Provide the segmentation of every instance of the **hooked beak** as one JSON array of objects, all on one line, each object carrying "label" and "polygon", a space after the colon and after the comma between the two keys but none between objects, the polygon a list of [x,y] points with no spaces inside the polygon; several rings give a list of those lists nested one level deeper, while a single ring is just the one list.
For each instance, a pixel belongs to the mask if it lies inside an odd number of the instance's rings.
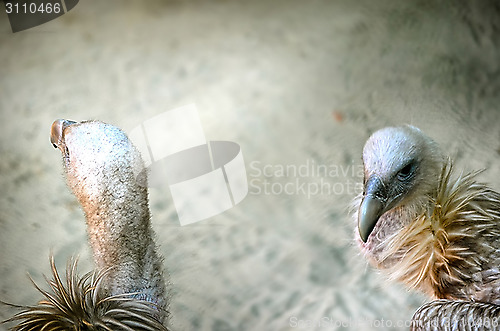
[{"label": "hooked beak", "polygon": [[71,125],[76,123],[76,122],[69,120],[59,119],[55,121],[54,121],[51,127],[51,134],[50,138],[51,142],[55,149],[56,148],[62,148],[63,141],[65,128]]},{"label": "hooked beak", "polygon": [[367,241],[369,236],[372,232],[380,216],[386,211],[387,201],[387,193],[384,185],[381,179],[375,175],[371,175],[368,179],[365,185],[364,192],[364,196],[358,211],[358,228],[360,236],[363,242]]}]

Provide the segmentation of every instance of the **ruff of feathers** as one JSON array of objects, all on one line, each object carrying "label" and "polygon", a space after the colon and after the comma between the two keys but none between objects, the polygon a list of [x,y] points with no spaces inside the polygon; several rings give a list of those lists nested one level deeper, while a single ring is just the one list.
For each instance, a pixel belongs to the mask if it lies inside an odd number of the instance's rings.
[{"label": "ruff of feathers", "polygon": [[[498,253],[492,245],[500,236],[500,195],[482,184],[476,182],[475,178],[478,172],[462,174],[456,179],[451,178],[453,166],[449,160],[443,167],[437,189],[429,196],[423,212],[412,222],[399,231],[387,237],[379,246],[382,252],[380,260],[391,278],[406,283],[412,288],[416,288],[436,298],[467,299],[470,285],[485,281],[481,272],[490,262],[487,258]],[[500,277],[498,272],[491,276],[492,280]],[[457,293],[449,293],[450,289],[457,289]]]},{"label": "ruff of feathers", "polygon": [[22,306],[7,304],[21,310],[20,312],[2,323],[17,323],[9,329],[16,331],[26,331],[30,330],[51,331],[67,330],[82,331],[110,331],[115,330],[132,331],[136,330],[147,331],[169,330],[157,320],[158,311],[156,306],[150,302],[133,298],[135,293],[111,296],[106,296],[103,286],[103,281],[109,270],[90,272],[80,278],[77,273],[77,260],[69,260],[66,272],[66,278],[63,283],[54,262],[52,256],[50,260],[52,275],[52,279],[47,281],[50,287],[49,291],[42,289],[32,280],[35,287],[45,297],[35,306]]}]

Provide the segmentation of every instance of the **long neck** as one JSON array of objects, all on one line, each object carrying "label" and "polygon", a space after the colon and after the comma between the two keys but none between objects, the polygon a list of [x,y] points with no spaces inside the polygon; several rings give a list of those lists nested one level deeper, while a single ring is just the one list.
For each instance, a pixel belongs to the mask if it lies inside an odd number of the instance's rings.
[{"label": "long neck", "polygon": [[135,180],[119,178],[107,178],[107,187],[104,187],[98,196],[86,196],[78,195],[86,216],[90,244],[92,248],[96,264],[101,269],[109,269],[109,273],[106,279],[106,287],[111,295],[129,293],[136,293],[137,298],[153,302],[162,310],[166,305],[165,284],[162,269],[162,262],[156,251],[156,245],[153,238],[154,233],[151,227],[147,193],[147,189],[136,185]]}]

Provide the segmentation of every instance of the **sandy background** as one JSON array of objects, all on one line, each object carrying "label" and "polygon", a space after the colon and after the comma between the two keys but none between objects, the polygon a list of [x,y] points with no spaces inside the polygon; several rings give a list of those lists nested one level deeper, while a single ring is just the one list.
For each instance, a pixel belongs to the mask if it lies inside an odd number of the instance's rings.
[{"label": "sandy background", "polygon": [[[452,6],[452,2],[352,1],[81,1],[69,14],[36,28],[13,34],[5,14],[0,13],[0,300],[28,305],[40,299],[26,274],[43,284],[43,274],[49,274],[48,256],[52,252],[62,269],[69,257],[79,255],[81,273],[92,269],[82,210],[65,185],[59,153],[49,144],[49,130],[53,119],[99,119],[128,130],[162,111],[196,102],[207,139],[234,141],[241,145],[251,186],[249,196],[235,208],[203,222],[180,228],[168,190],[150,190],[153,222],[172,283],[171,327],[176,330],[280,330],[315,329],[305,324],[330,317],[333,326],[317,329],[398,330],[396,323],[408,320],[425,298],[384,280],[383,276],[367,266],[352,243],[353,223],[347,211],[361,177],[352,169],[359,169],[361,148],[372,131],[388,125],[410,123],[423,129],[457,160],[457,168],[486,169],[481,178],[500,191],[500,8],[491,1],[479,1],[467,6]],[[325,165],[345,172],[283,176],[277,171],[283,166],[299,167],[305,164]],[[320,183],[328,183],[336,192],[313,193]],[[287,183],[298,189],[290,194],[278,191]],[[0,305],[0,320],[14,312]],[[305,194],[297,188],[302,182],[312,188]],[[355,325],[360,319],[369,325]],[[276,191],[264,191],[272,185]],[[343,321],[345,327],[333,327]]]}]

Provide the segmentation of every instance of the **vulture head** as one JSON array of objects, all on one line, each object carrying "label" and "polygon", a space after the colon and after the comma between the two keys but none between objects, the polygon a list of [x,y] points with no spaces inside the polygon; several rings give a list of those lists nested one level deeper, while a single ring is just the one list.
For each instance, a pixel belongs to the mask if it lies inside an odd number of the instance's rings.
[{"label": "vulture head", "polygon": [[[399,127],[388,127],[375,132],[367,141],[363,150],[364,179],[363,186],[363,193],[357,214],[359,237],[363,243],[367,243],[371,237],[382,236],[392,231],[396,231],[406,224],[401,224],[410,219],[407,214],[414,210],[418,210],[425,201],[429,192],[436,188],[441,171],[444,159],[436,143],[417,128],[412,126],[403,126]],[[381,226],[381,218],[385,218],[385,226]],[[399,213],[398,217],[390,217],[392,213]]]},{"label": "vulture head", "polygon": [[123,201],[127,196],[132,197],[138,196],[147,200],[147,191],[136,180],[137,176],[144,168],[140,154],[131,143],[123,131],[116,127],[99,121],[89,121],[77,122],[59,119],[53,123],[51,129],[51,143],[62,152],[63,164],[69,186],[84,208],[87,214],[94,210],[102,207],[103,202]]}]

